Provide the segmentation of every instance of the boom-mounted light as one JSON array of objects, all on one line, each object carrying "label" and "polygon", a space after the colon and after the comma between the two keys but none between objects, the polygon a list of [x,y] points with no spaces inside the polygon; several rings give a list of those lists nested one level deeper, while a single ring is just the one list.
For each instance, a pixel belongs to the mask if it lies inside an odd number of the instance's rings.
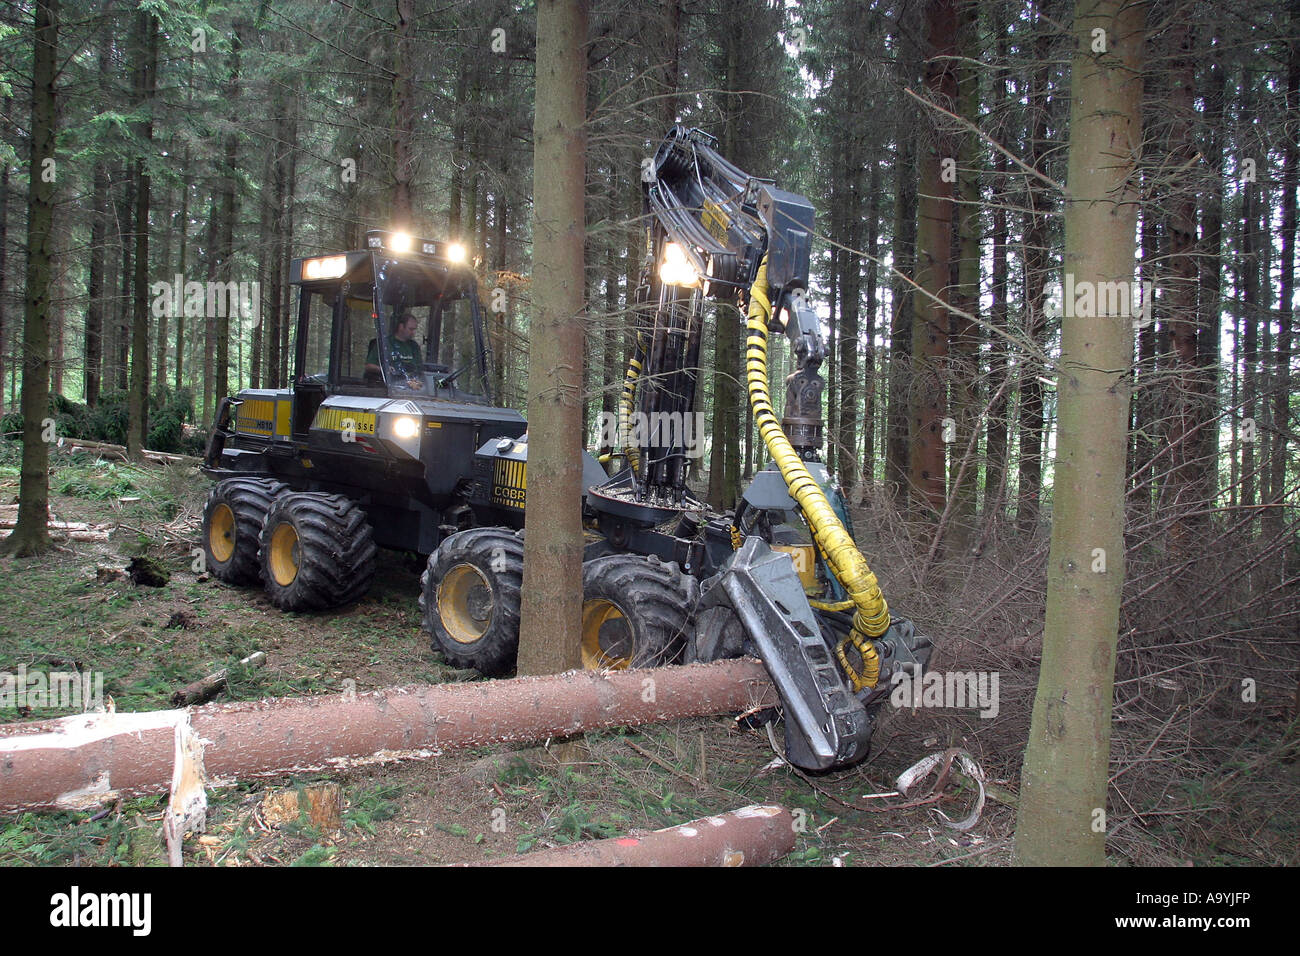
[{"label": "boom-mounted light", "polygon": [[699,275],[681,246],[674,242],[667,242],[664,246],[662,259],[659,269],[659,278],[664,284],[685,287],[695,287],[699,281]]}]

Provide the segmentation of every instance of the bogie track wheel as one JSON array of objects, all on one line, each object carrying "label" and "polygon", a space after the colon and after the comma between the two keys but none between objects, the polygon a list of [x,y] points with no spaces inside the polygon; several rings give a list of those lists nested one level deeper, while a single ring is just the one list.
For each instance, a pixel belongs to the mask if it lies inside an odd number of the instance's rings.
[{"label": "bogie track wheel", "polygon": [[594,559],[583,566],[582,659],[584,668],[593,670],[650,667],[677,662],[682,655],[699,591],[696,580],[680,571],[675,563],[664,563],[654,556],[618,554]]},{"label": "bogie track wheel", "polygon": [[275,499],[287,491],[287,486],[277,481],[250,477],[226,479],[216,484],[210,491],[203,515],[203,536],[206,568],[219,580],[234,585],[254,585],[260,580],[259,541],[265,517]]},{"label": "bogie track wheel", "polygon": [[262,529],[259,551],[265,586],[271,602],[284,611],[306,611],[324,609],[349,604],[365,594],[373,578],[376,552],[371,526],[363,509],[346,496],[317,493],[294,493],[281,496],[272,504]]},{"label": "bogie track wheel", "polygon": [[487,677],[503,676],[515,668],[518,648],[523,567],[523,540],[514,530],[506,528],[476,528],[449,535],[430,556],[421,583],[420,606],[426,632],[430,635],[432,647],[454,666],[475,669]]}]

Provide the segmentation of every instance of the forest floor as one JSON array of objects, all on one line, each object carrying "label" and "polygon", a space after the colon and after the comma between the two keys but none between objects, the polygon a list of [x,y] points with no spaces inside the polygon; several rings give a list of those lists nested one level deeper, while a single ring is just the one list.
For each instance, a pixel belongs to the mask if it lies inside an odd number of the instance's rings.
[{"label": "forest floor", "polygon": [[[764,730],[741,730],[729,716],[585,735],[583,758],[561,765],[545,748],[498,746],[415,762],[248,783],[211,792],[207,833],[186,841],[187,866],[441,864],[499,859],[538,848],[667,826],[756,803],[779,803],[803,814],[795,849],[781,865],[1002,865],[1009,864],[1022,741],[970,735],[975,713],[884,710],[867,762],[846,771],[810,779],[777,760]],[[108,526],[107,541],[65,543],[42,559],[0,559],[0,668],[100,671],[118,712],[165,708],[177,688],[259,650],[267,653],[266,667],[233,676],[223,700],[338,693],[350,679],[359,692],[394,685],[464,679],[432,651],[419,623],[419,564],[404,555],[382,552],[375,585],[365,600],[336,614],[281,614],[257,590],[231,588],[192,570],[207,482],[194,468],[112,464],[56,453],[51,479],[51,510],[58,519]],[[162,865],[158,836],[164,796],[122,802],[106,814],[49,812],[0,817],[0,865]],[[1291,812],[1267,814],[1249,845],[1205,839],[1206,816],[1162,815],[1143,823],[1162,829],[1162,854],[1146,855],[1132,838],[1111,854],[1112,863],[1296,864],[1300,825]],[[921,758],[953,745],[971,749],[997,792],[973,829],[960,833],[946,827],[931,806],[891,809],[901,798],[864,797],[892,791],[895,776]],[[343,791],[342,827],[326,833],[302,818],[277,827],[267,824],[261,806],[268,792],[333,779]],[[137,587],[128,580],[98,580],[97,569],[122,567],[144,553],[171,572],[165,587]],[[11,443],[0,456],[0,505],[17,500],[17,459]],[[1295,762],[1274,767],[1261,801],[1272,786],[1300,789]],[[965,816],[973,801],[971,792],[951,791],[941,806],[952,820]],[[0,723],[58,716],[70,711],[23,712],[0,708]],[[1286,727],[1269,725],[1255,740],[1265,753]]]}]

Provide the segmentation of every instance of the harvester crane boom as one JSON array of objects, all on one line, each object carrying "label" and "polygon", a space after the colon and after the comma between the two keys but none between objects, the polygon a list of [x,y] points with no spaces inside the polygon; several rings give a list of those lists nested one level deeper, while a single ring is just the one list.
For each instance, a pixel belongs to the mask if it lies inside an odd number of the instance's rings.
[{"label": "harvester crane boom", "polygon": [[[696,648],[726,646],[727,619],[738,620],[747,647],[762,657],[785,701],[788,753],[801,766],[824,768],[861,758],[871,734],[867,700],[878,700],[882,674],[899,661],[923,664],[908,621],[895,628],[875,577],[847,529],[847,511],[837,486],[821,463],[824,344],[817,315],[806,299],[815,213],[809,200],[744,172],[717,152],[717,140],[702,131],[674,126],[642,170],[648,253],[635,299],[638,316],[636,346],[626,369],[620,412],[628,468],[590,492],[588,501],[610,546],[684,558],[684,568],[700,567],[699,555],[683,545],[701,525],[717,524],[686,486],[687,430],[627,429],[629,420],[660,421],[693,413],[705,303],[708,298],[743,308],[746,329],[745,378],[755,423],[773,462],[746,491],[730,520],[731,554],[703,584],[698,620],[713,612],[716,625],[697,630]],[[787,377],[784,415],[777,420],[768,390],[767,348],[770,331],[782,331],[790,341],[797,369]],[[808,527],[813,544],[792,547],[783,513]],[[773,532],[771,515],[777,515],[786,539]]]}]

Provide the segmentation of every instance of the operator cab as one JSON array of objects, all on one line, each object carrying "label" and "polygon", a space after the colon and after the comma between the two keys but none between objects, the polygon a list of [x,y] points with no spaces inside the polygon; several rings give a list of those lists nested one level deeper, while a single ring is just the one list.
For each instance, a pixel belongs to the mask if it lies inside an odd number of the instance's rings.
[{"label": "operator cab", "polygon": [[[290,281],[301,286],[296,353],[295,391],[301,396],[339,394],[416,399],[424,398],[466,404],[491,405],[492,399],[476,277],[466,263],[464,249],[457,244],[411,237],[405,233],[376,230],[366,233],[367,249],[343,254],[292,260]],[[295,432],[305,431],[320,401],[295,402]]]}]

